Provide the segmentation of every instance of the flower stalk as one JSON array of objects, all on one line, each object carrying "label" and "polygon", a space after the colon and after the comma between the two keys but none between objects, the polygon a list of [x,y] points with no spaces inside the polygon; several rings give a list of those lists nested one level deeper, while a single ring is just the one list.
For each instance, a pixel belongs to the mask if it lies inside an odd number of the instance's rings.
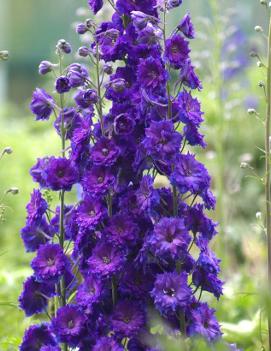
[{"label": "flower stalk", "polygon": [[[265,195],[266,217],[266,232],[267,236],[268,256],[268,291],[271,292],[271,193],[270,184],[271,186],[270,177],[270,135],[271,113],[271,16],[269,20],[268,44],[267,59],[268,63],[267,68],[267,78],[266,97],[267,105],[265,127]],[[271,350],[271,320],[270,305],[267,312],[268,314],[268,330],[269,350]]]}]

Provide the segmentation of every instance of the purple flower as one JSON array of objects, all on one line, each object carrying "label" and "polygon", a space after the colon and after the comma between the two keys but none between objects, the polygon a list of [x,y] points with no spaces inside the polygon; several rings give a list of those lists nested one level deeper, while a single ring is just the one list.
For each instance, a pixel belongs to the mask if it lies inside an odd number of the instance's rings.
[{"label": "purple flower", "polygon": [[49,188],[56,191],[61,190],[70,191],[72,187],[77,181],[78,176],[75,168],[68,159],[64,158],[57,158],[51,157],[50,160],[47,171],[47,183]]},{"label": "purple flower", "polygon": [[203,120],[202,116],[203,114],[201,111],[201,106],[197,98],[193,98],[191,94],[184,90],[178,97],[178,101],[180,109],[180,120],[184,123],[189,123],[195,126],[199,126],[202,122]]},{"label": "purple flower", "polygon": [[54,284],[41,283],[36,281],[35,277],[31,276],[24,282],[23,290],[19,298],[19,307],[25,312],[26,316],[31,316],[35,314],[39,313],[43,311],[47,308],[49,298],[55,295],[55,288]]},{"label": "purple flower", "polygon": [[49,241],[52,237],[54,233],[53,228],[50,226],[48,224],[44,218],[43,218],[37,223],[29,224],[28,222],[25,227],[21,229],[21,236],[25,246],[25,248],[27,252],[31,252],[36,251],[39,247],[40,245],[44,244]]},{"label": "purple flower", "polygon": [[31,198],[30,202],[28,203],[26,207],[27,211],[27,220],[29,225],[30,225],[41,222],[42,218],[46,211],[48,207],[47,203],[43,198],[41,193],[38,189],[34,189]]},{"label": "purple flower", "polygon": [[107,351],[122,351],[125,349],[111,337],[103,337],[99,339],[93,348],[93,351],[102,351],[100,350]]},{"label": "purple flower", "polygon": [[183,194],[189,191],[194,194],[201,194],[205,189],[209,187],[210,183],[210,178],[208,173],[205,167],[195,159],[195,156],[189,153],[185,155],[179,155],[175,167],[174,171],[170,177],[172,184],[177,185],[179,191]]},{"label": "purple flower", "polygon": [[78,87],[83,86],[85,82],[88,78],[89,76],[88,71],[83,65],[76,63],[74,63],[67,67],[67,78],[69,79],[69,83],[71,87],[75,88]]},{"label": "purple flower", "polygon": [[154,180],[151,176],[143,176],[138,189],[135,193],[136,199],[136,206],[139,213],[145,211],[150,211],[159,201],[159,197],[158,193],[154,188],[153,186]]},{"label": "purple flower", "polygon": [[98,102],[98,96],[96,91],[92,89],[83,90],[79,89],[81,90],[78,90],[74,97],[74,99],[78,106],[84,109],[88,108],[89,107]]},{"label": "purple flower", "polygon": [[95,227],[99,222],[104,215],[105,211],[104,205],[97,199],[92,197],[86,196],[80,204],[76,212],[76,221],[80,228],[83,229],[90,229]]},{"label": "purple flower", "polygon": [[26,331],[24,335],[22,343],[20,346],[20,351],[40,351],[41,347],[44,346],[57,346],[56,341],[55,339],[49,330],[49,326],[46,324],[41,324],[39,325],[34,325],[29,327]]},{"label": "purple flower", "polygon": [[182,63],[182,64],[180,72],[180,81],[186,86],[192,89],[202,89],[202,86],[200,81],[194,70],[194,66],[192,66],[191,62],[189,59]]},{"label": "purple flower", "polygon": [[116,144],[113,139],[110,139],[103,137],[102,138],[98,140],[91,150],[91,159],[94,164],[98,166],[112,166],[117,160],[120,154],[120,150],[118,146]]},{"label": "purple flower", "polygon": [[140,303],[134,301],[126,300],[121,300],[116,306],[113,312],[112,318],[111,320],[112,328],[116,334],[122,337],[133,337],[137,335],[143,327],[145,323],[145,314]]},{"label": "purple flower", "polygon": [[80,116],[77,112],[74,107],[67,107],[69,108],[64,108],[59,114],[57,118],[54,123],[54,126],[58,134],[61,135],[62,131],[61,132],[62,122],[62,118],[63,120],[66,137],[66,139],[70,139],[72,136],[74,131],[79,124],[80,126]]},{"label": "purple flower", "polygon": [[91,256],[88,260],[88,264],[90,272],[95,275],[99,275],[105,277],[111,276],[120,270],[124,261],[124,256],[122,252],[118,249],[113,247],[111,244],[103,242],[99,242],[94,249]]},{"label": "purple flower", "polygon": [[88,3],[90,7],[94,13],[95,14],[100,11],[103,6],[103,0],[88,0]]},{"label": "purple flower", "polygon": [[42,61],[39,66],[39,74],[44,75],[52,71],[54,66],[51,62],[47,61]]},{"label": "purple flower", "polygon": [[172,158],[172,157],[176,155],[180,148],[182,138],[180,134],[174,130],[174,124],[170,121],[161,121],[157,122],[153,121],[150,126],[150,127],[145,130],[145,134],[146,136],[143,141],[143,145],[146,151],[147,155],[151,156],[155,159],[159,159],[168,160]]},{"label": "purple flower", "polygon": [[179,34],[175,34],[169,39],[167,39],[166,43],[166,47],[165,54],[166,58],[174,68],[178,69],[181,68],[184,63],[188,58],[189,53],[190,51],[188,42],[180,35]]},{"label": "purple flower", "polygon": [[162,85],[166,82],[167,76],[165,69],[162,64],[161,61],[152,57],[150,57],[145,60],[141,60],[141,61],[138,67],[138,81],[141,86],[146,89],[156,89]]},{"label": "purple flower", "polygon": [[118,115],[114,120],[114,130],[115,134],[121,136],[125,136],[129,135],[133,132],[135,125],[135,121],[126,113],[125,113]]},{"label": "purple flower", "polygon": [[60,94],[62,94],[68,92],[71,88],[68,77],[62,76],[56,79],[55,85],[56,91]]},{"label": "purple flower", "polygon": [[169,9],[175,8],[181,5],[182,4],[182,0],[168,0],[167,7]]},{"label": "purple flower", "polygon": [[188,326],[188,334],[192,336],[196,335],[200,335],[207,339],[208,341],[212,341],[216,340],[221,337],[220,327],[214,315],[215,309],[210,309],[206,303],[199,303],[194,309],[190,310],[189,317],[190,315],[190,320]]},{"label": "purple flower", "polygon": [[84,330],[86,319],[85,315],[82,312],[77,306],[73,305],[68,305],[58,309],[56,316],[52,321],[52,330],[56,335],[59,341],[67,344],[73,347],[77,345]]},{"label": "purple flower", "polygon": [[59,279],[64,273],[67,266],[67,259],[61,247],[57,244],[46,244],[40,246],[38,250],[37,255],[33,260],[31,265],[38,280],[47,282],[54,281],[58,281]]},{"label": "purple flower", "polygon": [[183,273],[179,274],[179,273],[174,272],[172,273],[164,273],[157,275],[151,295],[153,297],[155,305],[159,310],[162,314],[173,313],[177,312],[180,308],[184,308],[188,305],[191,298],[191,290],[187,284],[187,274]]},{"label": "purple flower", "polygon": [[137,240],[139,229],[137,225],[133,222],[133,220],[126,215],[122,214],[115,214],[110,220],[109,224],[105,229],[106,234],[109,241],[113,243],[113,245],[119,246],[123,246],[125,244],[129,246],[135,244]]},{"label": "purple flower", "polygon": [[187,249],[191,239],[183,220],[179,218],[168,218],[164,217],[155,225],[154,230],[149,240],[150,242],[151,248],[157,257],[168,255],[173,258],[178,259],[181,252],[183,252]]},{"label": "purple flower", "polygon": [[133,23],[138,30],[141,30],[145,28],[148,23],[150,23],[154,25],[156,25],[159,23],[159,19],[153,16],[152,16],[140,11],[131,11],[131,17],[133,21]]},{"label": "purple flower", "polygon": [[30,103],[30,108],[32,112],[36,117],[36,120],[48,120],[55,106],[55,103],[53,98],[48,94],[46,92],[44,89],[37,88],[33,93],[32,98],[31,105]]},{"label": "purple flower", "polygon": [[76,296],[76,301],[80,306],[89,307],[98,302],[99,302],[103,293],[103,285],[101,281],[98,277],[90,276],[85,279],[85,280],[79,287]]},{"label": "purple flower", "polygon": [[113,186],[115,179],[114,175],[113,175],[109,169],[102,167],[95,166],[97,167],[92,167],[92,169],[86,173],[82,181],[82,185],[85,192],[90,195],[100,195],[105,193]]},{"label": "purple flower", "polygon": [[186,14],[177,27],[179,31],[183,33],[187,38],[192,39],[195,37],[194,28],[189,14]]}]

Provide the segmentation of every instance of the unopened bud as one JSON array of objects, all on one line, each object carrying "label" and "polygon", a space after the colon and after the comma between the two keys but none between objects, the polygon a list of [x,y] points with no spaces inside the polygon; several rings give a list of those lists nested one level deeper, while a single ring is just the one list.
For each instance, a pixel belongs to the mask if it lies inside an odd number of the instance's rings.
[{"label": "unopened bud", "polygon": [[88,30],[88,29],[84,23],[79,23],[76,27],[76,32],[79,34],[85,34]]},{"label": "unopened bud", "polygon": [[13,187],[9,189],[5,192],[8,194],[9,193],[13,195],[17,195],[19,193],[19,189],[15,187]]},{"label": "unopened bud", "polygon": [[249,108],[247,111],[249,115],[251,115],[256,114],[256,110],[252,108]]},{"label": "unopened bud", "polygon": [[267,1],[265,0],[260,0],[260,4],[263,5],[267,6]]},{"label": "unopened bud", "polygon": [[62,39],[60,39],[57,44],[56,46],[57,50],[58,50],[63,53],[68,54],[70,54],[72,50],[71,46],[66,40]]},{"label": "unopened bud", "polygon": [[7,50],[4,50],[0,51],[0,59],[5,61],[8,60],[9,56],[9,52]]},{"label": "unopened bud", "polygon": [[82,57],[86,57],[90,54],[90,50],[85,46],[81,47],[78,49],[78,55]]},{"label": "unopened bud", "polygon": [[263,32],[263,28],[260,26],[255,26],[254,30],[257,32]]},{"label": "unopened bud", "polygon": [[48,61],[42,61],[39,66],[39,73],[40,75],[44,75],[52,71],[54,66],[54,64]]},{"label": "unopened bud", "polygon": [[264,66],[262,62],[260,61],[258,61],[257,64],[258,67],[260,68]]},{"label": "unopened bud", "polygon": [[240,167],[240,168],[244,169],[249,167],[249,164],[246,162],[241,162]]},{"label": "unopened bud", "polygon": [[265,87],[265,83],[262,81],[261,80],[258,84],[260,88],[264,88]]},{"label": "unopened bud", "polygon": [[103,69],[106,74],[111,75],[113,73],[113,69],[111,65],[106,63],[105,65],[104,63]]}]

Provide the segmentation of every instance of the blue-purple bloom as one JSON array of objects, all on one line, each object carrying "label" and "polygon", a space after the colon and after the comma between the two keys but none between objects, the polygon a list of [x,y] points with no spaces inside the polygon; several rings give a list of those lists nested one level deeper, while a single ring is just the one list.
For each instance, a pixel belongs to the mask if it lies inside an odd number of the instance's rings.
[{"label": "blue-purple bloom", "polygon": [[37,88],[33,93],[32,98],[31,105],[30,103],[30,108],[32,112],[36,117],[36,120],[48,120],[55,106],[55,103],[53,98],[48,94],[46,92],[44,89]]},{"label": "blue-purple bloom", "polygon": [[64,273],[68,262],[66,257],[61,247],[57,244],[46,244],[40,246],[37,252],[37,256],[33,260],[31,264],[35,274],[36,278],[41,281],[48,282],[57,282]]},{"label": "blue-purple bloom", "polygon": [[[45,311],[50,317],[50,323],[29,327],[21,346],[22,351],[59,351],[60,347],[85,351],[120,351],[126,349],[133,351],[158,351],[157,343],[152,347],[148,345],[151,336],[146,314],[153,309],[165,323],[187,336],[204,336],[208,342],[215,341],[222,335],[213,310],[203,301],[202,290],[220,298],[223,284],[219,277],[220,261],[209,248],[210,242],[217,233],[215,224],[205,212],[215,208],[215,199],[210,189],[211,179],[207,170],[191,151],[193,146],[205,147],[204,135],[200,132],[203,116],[199,100],[194,97],[193,90],[203,88],[190,58],[190,39],[196,37],[190,15],[186,14],[168,38],[161,28],[168,11],[182,5],[182,0],[116,0],[111,3],[115,11],[110,19],[98,24],[91,17],[76,27],[77,34],[86,34],[87,43],[78,50],[79,55],[95,63],[95,69],[79,63],[65,64],[66,54],[71,52],[71,45],[62,39],[56,45],[61,74],[54,72],[58,106],[53,98],[42,89],[36,89],[32,96],[31,109],[37,120],[47,120],[54,111],[54,128],[61,141],[58,156],[40,157],[30,171],[32,177],[42,190],[35,189],[27,206],[26,225],[20,232],[27,252],[36,252],[32,263],[33,275],[25,281],[18,303],[28,317]],[[88,4],[94,15],[103,8],[104,0],[88,0]],[[38,69],[42,75],[49,72],[56,66],[44,60]],[[65,193],[73,190],[72,196]]]},{"label": "blue-purple bloom", "polygon": [[154,288],[151,292],[151,296],[153,297],[155,306],[158,308],[161,313],[166,315],[178,312],[182,308],[186,307],[189,303],[191,298],[191,290],[187,284],[187,274],[174,272],[175,273],[163,273],[158,275],[154,284]]}]

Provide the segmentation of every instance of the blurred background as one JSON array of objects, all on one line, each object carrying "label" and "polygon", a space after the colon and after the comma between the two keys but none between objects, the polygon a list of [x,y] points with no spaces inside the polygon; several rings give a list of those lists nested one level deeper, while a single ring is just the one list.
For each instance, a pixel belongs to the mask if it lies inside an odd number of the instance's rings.
[{"label": "blurred background", "polygon": [[[184,0],[183,5],[170,15],[169,26],[173,28],[189,8],[197,31],[197,39],[192,43],[193,61],[203,82],[204,90],[198,94],[205,116],[205,123],[202,131],[206,136],[208,147],[200,153],[200,157],[207,165],[213,178],[213,188],[217,198],[217,209],[213,216],[220,224],[220,234],[214,244],[214,248],[222,260],[222,278],[226,281],[224,295],[220,302],[213,301],[227,341],[236,343],[245,350],[260,350],[265,343],[267,334],[265,318],[262,308],[265,299],[264,290],[266,258],[265,237],[263,226],[263,186],[261,178],[264,171],[264,161],[262,151],[264,140],[263,123],[247,113],[248,108],[254,108],[258,111],[260,118],[264,118],[264,94],[258,83],[264,79],[264,70],[257,67],[255,59],[250,58],[249,54],[253,49],[265,56],[265,38],[253,30],[259,24],[266,29],[267,15],[259,0],[220,1],[214,0],[198,0],[193,2]],[[30,273],[29,263],[32,257],[25,253],[20,238],[20,228],[24,226],[25,206],[34,185],[29,175],[29,168],[34,164],[37,157],[53,154],[58,148],[58,142],[48,124],[36,123],[30,113],[28,107],[33,89],[37,86],[53,89],[51,77],[39,77],[37,69],[41,60],[55,60],[54,48],[58,39],[63,38],[72,43],[75,52],[81,44],[74,30],[74,23],[82,20],[83,9],[77,8],[86,6],[86,0],[0,0],[0,50],[7,49],[11,53],[8,62],[0,62],[0,150],[7,146],[13,148],[13,154],[4,156],[0,163],[0,195],[12,187],[18,187],[20,192],[17,196],[7,195],[0,202],[0,351],[17,350],[24,328],[31,323],[17,308],[17,298],[20,292],[22,282]],[[108,17],[109,13],[105,11],[100,16]]]}]

